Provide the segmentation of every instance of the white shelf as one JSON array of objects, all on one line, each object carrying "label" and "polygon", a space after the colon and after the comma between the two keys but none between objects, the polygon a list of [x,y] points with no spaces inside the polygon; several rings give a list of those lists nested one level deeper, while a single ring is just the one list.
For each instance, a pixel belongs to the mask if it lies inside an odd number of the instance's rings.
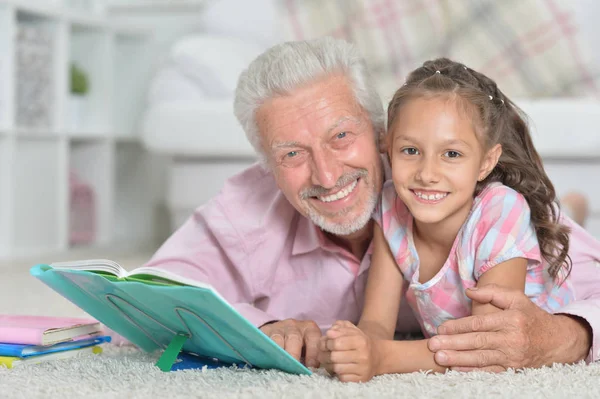
[{"label": "white shelf", "polygon": [[112,216],[114,182],[113,181],[114,172],[113,167],[113,143],[107,139],[94,141],[82,140],[72,140],[69,145],[69,170],[77,174],[78,178],[90,185],[95,195],[95,229],[96,233],[95,244],[100,245],[109,245],[112,239]]},{"label": "white shelf", "polygon": [[[65,0],[0,0],[0,148],[0,259],[40,257],[88,248],[107,248],[142,244],[152,223],[150,205],[136,206],[148,188],[143,186],[148,154],[136,143],[136,119],[141,111],[145,83],[136,73],[136,68],[147,59],[149,33],[131,26],[117,25],[104,15],[69,9]],[[85,188],[91,189],[94,206],[92,215],[94,238],[73,241],[72,208],[72,176],[77,176]],[[90,84],[85,106],[77,124],[72,117],[70,67],[73,63],[86,72]],[[26,46],[17,43],[22,25],[29,28]],[[45,42],[35,39],[40,28]],[[26,109],[22,107],[29,102],[37,103]],[[24,86],[24,79],[35,85]],[[29,79],[32,75],[42,83]]]},{"label": "white shelf", "polygon": [[63,199],[63,195],[57,187],[63,187],[64,171],[60,167],[58,160],[65,157],[64,141],[44,141],[33,139],[22,139],[15,142],[13,177],[13,223],[12,246],[16,251],[43,250],[50,251],[63,245],[60,232],[60,226],[64,223],[61,219],[60,204]]},{"label": "white shelf", "polygon": [[112,1],[108,0],[106,7],[114,12],[137,12],[142,11],[165,12],[196,11],[204,9],[210,2],[209,0],[124,0]]},{"label": "white shelf", "polygon": [[12,198],[12,156],[14,152],[12,147],[14,142],[12,137],[4,136],[0,136],[0,160],[4,160],[4,164],[1,164],[0,171],[0,219],[3,223],[0,223],[0,257],[6,257],[11,247],[12,241],[12,217],[11,210],[12,206],[11,202]]},{"label": "white shelf", "polygon": [[[112,33],[105,30],[100,30],[95,27],[76,25],[70,25],[70,44],[67,51],[69,60],[88,74],[89,93],[86,97],[82,111],[83,126],[78,129],[67,125],[66,130],[72,134],[77,133],[78,130],[85,131],[109,131],[112,124],[112,109],[109,105],[112,95],[111,87],[113,62],[112,55],[112,43],[113,37]],[[62,88],[65,92],[66,104],[70,104],[69,85]],[[66,106],[65,111],[65,121],[70,117],[70,107]]]},{"label": "white shelf", "polygon": [[12,135],[18,137],[16,138],[32,139],[36,138],[42,140],[49,140],[58,139],[63,135],[57,130],[51,129],[37,128],[25,128],[21,127],[7,132],[8,135]]},{"label": "white shelf", "polygon": [[[9,127],[14,116],[14,104],[12,97],[14,90],[14,65],[9,57],[2,56],[0,59],[0,128],[5,129]],[[14,54],[14,43],[12,39],[15,31],[14,14],[14,9],[10,5],[0,3],[0,54]]]}]

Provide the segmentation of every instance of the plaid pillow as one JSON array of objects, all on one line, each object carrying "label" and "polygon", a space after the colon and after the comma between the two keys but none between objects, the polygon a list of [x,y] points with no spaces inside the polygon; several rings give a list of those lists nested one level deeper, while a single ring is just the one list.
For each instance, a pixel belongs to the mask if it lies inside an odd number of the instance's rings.
[{"label": "plaid pillow", "polygon": [[555,0],[402,0],[286,0],[281,3],[280,12],[286,40],[307,39],[327,35],[343,38],[356,43],[376,78],[377,84],[384,101],[388,101],[409,72],[426,60],[443,56],[447,56],[491,77],[509,97],[533,97],[597,95],[600,87],[599,66],[593,64],[588,44],[576,25],[575,14],[572,2]]}]

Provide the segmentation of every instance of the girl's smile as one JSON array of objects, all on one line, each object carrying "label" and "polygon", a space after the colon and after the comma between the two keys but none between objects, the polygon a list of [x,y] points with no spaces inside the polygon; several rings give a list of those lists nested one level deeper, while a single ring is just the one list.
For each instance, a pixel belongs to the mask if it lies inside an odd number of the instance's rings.
[{"label": "girl's smile", "polygon": [[441,202],[451,193],[447,192],[438,191],[419,189],[411,189],[410,191],[414,194],[418,201],[427,204],[436,204]]}]

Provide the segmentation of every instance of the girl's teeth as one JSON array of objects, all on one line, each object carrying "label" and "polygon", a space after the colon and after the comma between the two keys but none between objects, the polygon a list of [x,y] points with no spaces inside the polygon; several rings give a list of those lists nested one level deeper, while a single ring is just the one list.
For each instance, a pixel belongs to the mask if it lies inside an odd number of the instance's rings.
[{"label": "girl's teeth", "polygon": [[430,201],[439,200],[446,197],[447,195],[447,193],[426,194],[418,192],[415,192],[416,195],[420,198],[425,199]]}]

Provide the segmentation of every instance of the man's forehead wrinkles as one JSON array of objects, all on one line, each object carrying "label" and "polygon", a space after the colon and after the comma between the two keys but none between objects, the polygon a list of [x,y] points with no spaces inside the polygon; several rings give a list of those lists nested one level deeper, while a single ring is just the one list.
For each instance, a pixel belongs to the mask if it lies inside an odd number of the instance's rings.
[{"label": "man's forehead wrinkles", "polygon": [[[290,113],[280,120],[281,123],[275,124],[271,124],[270,129],[277,134],[282,130],[286,131],[292,126],[299,123],[306,126],[310,125],[315,121],[321,121],[329,119],[333,119],[333,122],[328,126],[324,127],[328,131],[347,121],[354,121],[358,123],[359,117],[353,113],[346,111],[340,112],[339,109],[331,109],[331,107],[325,107],[317,112],[313,110],[309,110],[298,115],[293,115]],[[332,113],[341,115],[335,119],[331,118]]]}]

